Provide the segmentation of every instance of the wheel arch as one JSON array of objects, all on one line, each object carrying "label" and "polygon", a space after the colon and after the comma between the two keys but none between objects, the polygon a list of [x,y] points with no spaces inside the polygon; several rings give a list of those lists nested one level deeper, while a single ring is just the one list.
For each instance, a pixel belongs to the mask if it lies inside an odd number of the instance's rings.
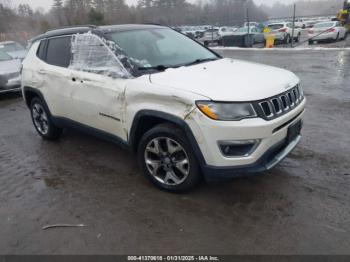
[{"label": "wheel arch", "polygon": [[190,144],[197,159],[201,167],[205,165],[205,160],[193,133],[189,126],[184,120],[179,117],[164,112],[152,110],[141,110],[135,115],[130,131],[129,140],[129,144],[134,153],[136,152],[140,141],[143,135],[148,131],[154,127],[160,124],[167,123],[172,124],[176,126],[183,131],[187,139]]}]

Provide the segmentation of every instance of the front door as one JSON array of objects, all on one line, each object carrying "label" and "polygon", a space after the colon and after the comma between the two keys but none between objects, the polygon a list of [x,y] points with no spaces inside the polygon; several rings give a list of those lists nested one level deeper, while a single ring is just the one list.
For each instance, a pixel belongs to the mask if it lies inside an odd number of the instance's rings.
[{"label": "front door", "polygon": [[71,80],[71,96],[74,103],[74,114],[73,119],[96,129],[104,131],[119,137],[126,141],[128,135],[123,131],[124,115],[126,105],[124,96],[128,73],[124,68],[115,55],[98,36],[91,34],[82,34],[74,36],[72,43],[72,60],[70,66],[72,71]]}]

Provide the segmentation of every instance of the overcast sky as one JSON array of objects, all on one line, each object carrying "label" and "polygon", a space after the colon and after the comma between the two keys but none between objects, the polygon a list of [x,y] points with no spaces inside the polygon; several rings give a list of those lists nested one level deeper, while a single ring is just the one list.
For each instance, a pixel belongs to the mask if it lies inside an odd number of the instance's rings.
[{"label": "overcast sky", "polygon": [[[48,10],[51,6],[53,1],[51,0],[11,0],[11,2],[15,5],[17,5],[21,3],[26,3],[31,5],[34,9],[38,7],[42,7],[46,10]],[[271,5],[272,4],[278,1],[279,0],[254,0],[257,4],[261,4],[262,3]],[[137,0],[126,0],[129,4],[133,4],[137,2]],[[291,3],[295,1],[296,0],[284,0],[280,2]],[[190,2],[194,2],[196,0],[189,0]]]}]

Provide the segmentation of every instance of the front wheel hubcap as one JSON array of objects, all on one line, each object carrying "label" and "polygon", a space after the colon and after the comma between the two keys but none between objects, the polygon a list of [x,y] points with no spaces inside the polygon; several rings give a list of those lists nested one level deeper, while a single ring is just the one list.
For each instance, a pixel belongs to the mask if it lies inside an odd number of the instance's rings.
[{"label": "front wheel hubcap", "polygon": [[156,138],[150,141],[146,147],[144,156],[146,165],[148,170],[153,177],[159,182],[166,185],[174,186],[182,184],[186,180],[189,175],[190,171],[190,164],[189,159],[185,150],[179,143],[172,139],[164,137]]},{"label": "front wheel hubcap", "polygon": [[49,127],[48,122],[48,118],[46,113],[42,105],[38,104],[34,104],[34,105],[32,109],[32,113],[34,124],[37,129],[42,135],[46,135],[48,133]]}]

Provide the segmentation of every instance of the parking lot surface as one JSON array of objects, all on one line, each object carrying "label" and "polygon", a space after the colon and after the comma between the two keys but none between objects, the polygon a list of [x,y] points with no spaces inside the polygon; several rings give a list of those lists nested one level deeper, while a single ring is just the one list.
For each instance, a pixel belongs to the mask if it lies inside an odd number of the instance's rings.
[{"label": "parking lot surface", "polygon": [[[0,253],[7,254],[218,254],[350,254],[350,147],[350,51],[333,51],[294,51],[290,52],[274,51],[222,51],[224,56],[282,67],[293,71],[301,78],[308,102],[302,141],[295,151],[274,170],[264,175],[212,184],[203,184],[193,192],[181,195],[165,193],[154,188],[141,174],[137,167],[135,157],[117,146],[71,130],[65,132],[60,142],[44,142],[34,131],[27,109],[19,95],[1,95],[0,102]],[[83,224],[87,227],[42,230],[43,225],[62,224]]]}]

